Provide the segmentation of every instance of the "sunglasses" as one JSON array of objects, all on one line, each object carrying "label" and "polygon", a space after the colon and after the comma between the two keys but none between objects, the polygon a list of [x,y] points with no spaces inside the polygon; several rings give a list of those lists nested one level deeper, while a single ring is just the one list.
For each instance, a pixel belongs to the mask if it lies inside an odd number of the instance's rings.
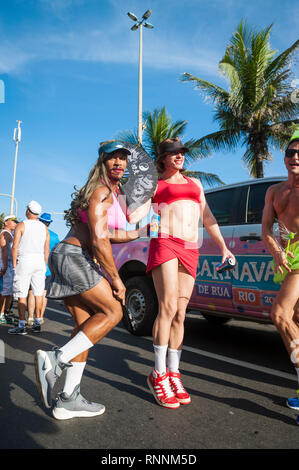
[{"label": "sunglasses", "polygon": [[285,152],[285,157],[290,158],[292,158],[297,153],[299,157],[299,150],[295,149],[287,149]]}]

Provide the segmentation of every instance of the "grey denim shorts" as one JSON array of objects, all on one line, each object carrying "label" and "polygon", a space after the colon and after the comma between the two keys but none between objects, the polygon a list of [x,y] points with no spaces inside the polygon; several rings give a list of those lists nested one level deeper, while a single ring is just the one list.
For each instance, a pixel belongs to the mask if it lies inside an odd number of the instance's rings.
[{"label": "grey denim shorts", "polygon": [[102,280],[104,276],[98,264],[94,262],[87,251],[78,246],[70,244],[61,241],[51,252],[49,257],[48,264],[51,273],[51,277],[47,291],[47,298],[52,299],[61,299],[82,293],[90,289],[96,285]]}]

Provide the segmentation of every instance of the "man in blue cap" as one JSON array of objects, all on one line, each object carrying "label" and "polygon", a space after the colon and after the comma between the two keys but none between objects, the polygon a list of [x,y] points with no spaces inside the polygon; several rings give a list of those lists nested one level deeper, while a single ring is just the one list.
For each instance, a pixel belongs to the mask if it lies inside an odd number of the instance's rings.
[{"label": "man in blue cap", "polygon": [[[48,227],[53,221],[50,213],[45,212],[39,217],[39,221],[45,224],[48,228],[50,236],[50,240],[49,251],[51,251],[60,241],[58,235]],[[47,266],[45,285],[45,290],[43,296],[43,302],[41,314],[41,319],[40,324],[44,324],[44,313],[46,308],[47,302],[46,294],[50,279],[51,275],[48,265]],[[28,299],[28,322],[27,320],[28,325],[33,324],[34,320],[35,300],[30,289]]]}]

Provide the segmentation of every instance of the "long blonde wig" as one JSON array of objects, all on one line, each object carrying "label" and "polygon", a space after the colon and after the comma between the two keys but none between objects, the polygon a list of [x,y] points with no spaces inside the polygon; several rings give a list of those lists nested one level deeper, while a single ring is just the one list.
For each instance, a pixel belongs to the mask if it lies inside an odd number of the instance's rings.
[{"label": "long blonde wig", "polygon": [[78,209],[85,210],[89,207],[89,201],[95,189],[99,187],[107,187],[109,191],[107,198],[112,191],[110,186],[106,168],[105,163],[106,159],[112,155],[104,152],[100,152],[101,146],[110,142],[111,141],[107,141],[102,143],[99,149],[99,156],[95,164],[91,170],[88,177],[87,181],[84,186],[80,190],[74,185],[75,192],[71,194],[72,200],[69,210],[64,211],[65,213],[64,217],[67,226],[73,226],[77,222],[79,218]]}]

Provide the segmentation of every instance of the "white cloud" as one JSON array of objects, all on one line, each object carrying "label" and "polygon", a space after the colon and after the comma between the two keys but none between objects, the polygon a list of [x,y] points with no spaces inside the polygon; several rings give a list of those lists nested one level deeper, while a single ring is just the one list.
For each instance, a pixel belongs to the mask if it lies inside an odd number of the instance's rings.
[{"label": "white cloud", "polygon": [[[66,168],[51,162],[53,159],[53,157],[48,155],[44,152],[42,161],[37,159],[38,158],[34,158],[30,161],[35,164],[31,166],[31,173],[35,175],[39,179],[43,179],[47,176],[47,179],[57,183],[66,185],[68,187],[70,186],[70,174],[74,174],[74,168],[70,169],[71,168]],[[60,160],[67,161],[67,159],[65,156]],[[56,160],[58,158],[55,156]],[[73,188],[73,183],[71,185]]]},{"label": "white cloud", "polygon": [[[11,36],[0,28],[0,73],[19,73],[24,71],[24,67],[33,61],[52,60],[63,60],[84,61],[123,64],[138,64],[139,31],[131,32],[131,22],[126,13],[137,6],[137,14],[144,12],[148,8],[133,1],[126,1],[125,7],[115,0],[107,0],[114,12],[97,23],[88,15],[74,23],[70,19],[66,20],[69,14],[74,13],[75,8],[84,5],[88,7],[86,0],[37,0],[40,6],[49,12],[47,16],[52,20],[47,23],[37,24],[33,22],[28,34],[29,28],[19,30],[19,36]],[[143,30],[143,65],[158,69],[173,69],[180,72],[187,69],[195,73],[199,70],[204,70],[207,74],[217,75],[217,63],[219,59],[217,51],[213,51],[213,45],[207,49],[197,47],[199,39],[195,31],[186,31],[181,28],[179,34],[176,28],[161,28],[161,19],[153,18],[156,25],[154,30]],[[163,6],[164,17],[172,11],[171,2]]]},{"label": "white cloud", "polygon": [[[25,65],[34,60],[68,60],[126,64],[136,64],[138,60],[138,31],[134,34],[130,32],[120,34],[119,29],[115,28],[107,34],[107,30],[97,29],[85,31],[73,31],[58,33],[36,33],[31,36],[24,37],[18,41],[2,43],[0,47],[0,73],[17,73]],[[185,45],[183,41],[167,37],[160,34],[152,35],[154,33],[149,30],[144,38],[143,61],[145,66],[161,69],[178,69],[182,72],[187,68],[193,71],[202,70],[213,75],[217,75],[217,63],[219,58],[214,50],[202,50],[196,47],[190,47],[190,43]]]},{"label": "white cloud", "polygon": [[7,40],[5,41],[1,41],[0,46],[0,73],[8,73],[15,72],[21,69],[23,66],[36,57],[35,53],[31,52],[27,52],[22,48],[16,44],[12,43]]},{"label": "white cloud", "polygon": [[52,13],[60,19],[65,19],[69,12],[71,8],[78,6],[80,6],[84,4],[85,0],[38,0],[41,6],[47,10]]},{"label": "white cloud", "polygon": [[[216,26],[218,31],[214,31],[215,26],[212,21],[207,21],[205,14],[199,17],[197,27],[188,29],[188,19],[193,20],[196,11],[204,13],[206,7],[198,4],[198,0],[179,1],[165,0],[161,6],[159,0],[152,0],[151,6],[144,0],[127,0],[123,2],[116,0],[105,0],[112,10],[96,22],[89,9],[92,3],[85,0],[36,0],[39,6],[46,14],[46,19],[40,24],[33,21],[30,29],[27,19],[26,28],[18,31],[19,35],[10,36],[9,32],[4,33],[4,23],[0,21],[0,69],[0,73],[17,73],[24,70],[24,66],[35,60],[67,60],[125,64],[136,64],[138,60],[138,31],[130,32],[131,22],[126,13],[130,10],[140,16],[149,6],[153,11],[151,19],[155,25],[154,30],[144,30],[144,44],[143,61],[146,66],[161,69],[187,70],[195,74],[218,75],[217,65],[222,56],[229,37],[227,30],[222,23]],[[256,9],[256,4],[247,5],[245,10],[234,0],[227,0],[224,8],[224,0],[212,0],[209,8],[223,11],[226,24],[236,17],[233,23],[235,28],[242,8],[242,14],[252,16]],[[185,2],[186,16],[178,20],[176,10],[181,12]],[[273,35],[280,33],[279,24],[274,27]],[[224,42],[220,39],[223,28],[225,32]],[[100,12],[99,7],[94,10]],[[75,23],[71,18],[76,18]]]}]

